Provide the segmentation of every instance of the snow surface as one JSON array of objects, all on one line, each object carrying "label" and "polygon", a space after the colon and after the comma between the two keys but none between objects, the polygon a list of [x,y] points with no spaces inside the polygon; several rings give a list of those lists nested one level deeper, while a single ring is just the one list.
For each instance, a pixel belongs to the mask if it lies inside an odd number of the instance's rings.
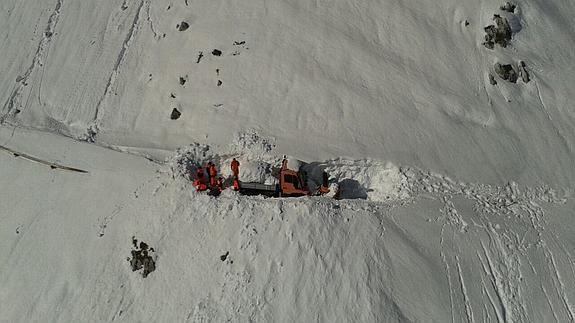
[{"label": "snow surface", "polygon": [[[0,4],[0,300],[0,322],[201,321],[528,322],[575,322],[575,223],[573,216],[575,115],[572,110],[575,79],[574,2],[569,0],[521,0],[514,14],[500,12],[497,0],[443,0],[426,3],[405,1],[298,0],[242,1],[155,0],[71,1],[66,0],[32,1],[3,0]],[[231,158],[239,159],[241,180],[273,183],[273,168],[279,166],[283,155],[306,163],[313,187],[322,171],[328,171],[333,195],[337,186],[343,188],[342,201],[325,197],[274,199],[241,196],[228,190],[217,199],[194,191],[189,183],[195,167],[211,159],[227,177]],[[489,50],[482,46],[485,28],[497,12],[509,18],[514,33],[510,47]],[[128,265],[133,236],[155,248],[158,268],[145,279]],[[498,78],[495,87],[488,80],[495,64],[526,62],[532,81],[513,84]],[[86,174],[49,167],[55,164],[86,170]],[[177,121],[169,118],[174,107],[182,113]],[[175,27],[184,21],[190,26],[182,32]]]}]

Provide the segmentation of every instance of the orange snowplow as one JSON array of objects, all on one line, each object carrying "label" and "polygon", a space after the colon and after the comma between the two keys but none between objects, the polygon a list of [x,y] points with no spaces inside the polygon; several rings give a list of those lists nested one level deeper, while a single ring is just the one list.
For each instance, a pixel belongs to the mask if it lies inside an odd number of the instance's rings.
[{"label": "orange snowplow", "polygon": [[318,195],[323,195],[329,193],[328,184],[328,175],[324,171],[321,185],[317,191],[311,192],[307,186],[307,182],[306,173],[302,171],[289,169],[288,166],[287,159],[283,158],[282,165],[277,175],[279,183],[275,185],[269,185],[251,182],[240,182],[240,193],[247,195],[263,195],[273,197],[294,197]]}]

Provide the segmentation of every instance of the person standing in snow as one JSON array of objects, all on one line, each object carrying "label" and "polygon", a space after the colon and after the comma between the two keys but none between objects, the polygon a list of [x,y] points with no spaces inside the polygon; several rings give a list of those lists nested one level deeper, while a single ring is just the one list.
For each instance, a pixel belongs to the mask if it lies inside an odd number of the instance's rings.
[{"label": "person standing in snow", "polygon": [[239,163],[236,159],[237,158],[233,158],[232,163],[231,161],[231,166],[232,174],[234,179],[239,180],[239,168],[240,164]]},{"label": "person standing in snow", "polygon": [[240,186],[239,181],[238,179],[234,177],[233,182],[233,189],[234,191],[238,191],[240,190]]},{"label": "person standing in snow", "polygon": [[196,179],[201,182],[203,183],[204,181],[204,172],[202,167],[198,167],[196,174]]},{"label": "person standing in snow", "polygon": [[199,191],[204,191],[207,189],[207,185],[205,183],[204,172],[202,167],[198,167],[196,174],[197,179],[193,182],[193,186]]},{"label": "person standing in snow", "polygon": [[207,177],[207,179],[206,183],[210,183],[211,182],[210,171],[211,162],[208,162],[205,167],[205,173]]},{"label": "person standing in snow", "polygon": [[217,186],[217,178],[216,176],[217,174],[215,165],[211,162],[209,162],[208,171],[209,176],[210,180],[210,186],[214,187]]}]

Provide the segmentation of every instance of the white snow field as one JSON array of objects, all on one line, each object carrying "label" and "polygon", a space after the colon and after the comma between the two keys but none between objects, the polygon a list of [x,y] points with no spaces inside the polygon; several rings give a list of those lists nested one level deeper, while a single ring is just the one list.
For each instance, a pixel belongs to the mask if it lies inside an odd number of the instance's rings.
[{"label": "white snow field", "polygon": [[[407,0],[243,0],[113,0],[107,1],[35,0],[1,0],[0,11],[0,322],[247,322],[575,322],[575,151],[575,86],[575,2],[568,0],[518,0],[512,13],[500,9],[504,1],[464,0],[411,1]],[[224,176],[230,175],[229,160],[239,158],[241,180],[273,183],[270,168],[278,166],[284,154],[309,163],[310,171],[327,170],[333,187],[343,187],[342,200],[329,197],[271,198],[244,196],[228,190],[217,198],[193,191],[188,166],[214,160]],[[508,46],[484,47],[485,27],[493,24],[494,13],[508,19],[513,35]],[[146,277],[129,265],[134,239],[147,243],[157,268]],[[500,78],[494,64],[512,64],[517,71],[524,61],[530,80],[522,72],[516,84]]]}]

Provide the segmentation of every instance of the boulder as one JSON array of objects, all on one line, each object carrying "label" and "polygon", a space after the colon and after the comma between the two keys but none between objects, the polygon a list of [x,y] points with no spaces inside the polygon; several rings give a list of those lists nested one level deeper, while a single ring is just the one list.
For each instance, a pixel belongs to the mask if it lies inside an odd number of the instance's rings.
[{"label": "boulder", "polygon": [[519,75],[524,83],[528,83],[530,80],[530,75],[526,68],[526,65],[524,61],[520,61],[519,64],[518,68],[519,70]]},{"label": "boulder", "polygon": [[189,24],[187,22],[183,21],[181,23],[176,26],[176,27],[178,30],[179,31],[184,31],[188,29],[189,28]]},{"label": "boulder", "polygon": [[496,63],[494,67],[495,72],[499,77],[512,83],[516,83],[518,78],[518,75],[516,71],[511,64],[504,64]]},{"label": "boulder", "polygon": [[485,38],[485,42],[482,44],[489,49],[494,49],[495,44],[499,44],[503,48],[507,47],[512,37],[512,30],[510,25],[507,19],[498,15],[494,15],[493,20],[495,21],[495,25],[490,25],[484,28],[484,30],[486,33]]},{"label": "boulder", "polygon": [[497,85],[497,80],[496,82],[495,77],[491,74],[489,74],[489,78],[490,84],[494,86]]},{"label": "boulder", "polygon": [[507,2],[499,8],[503,11],[514,13],[515,9],[516,9],[516,5],[509,2]]}]

